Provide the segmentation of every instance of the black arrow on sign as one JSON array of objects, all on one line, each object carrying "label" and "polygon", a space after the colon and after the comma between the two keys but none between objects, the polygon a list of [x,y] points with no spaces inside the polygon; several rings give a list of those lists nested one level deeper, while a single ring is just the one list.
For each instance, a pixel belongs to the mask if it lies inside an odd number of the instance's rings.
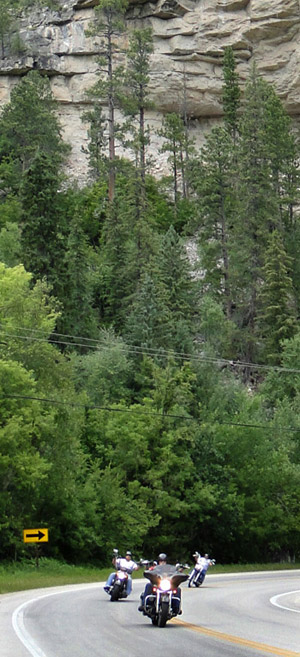
[{"label": "black arrow on sign", "polygon": [[38,540],[41,540],[45,535],[45,533],[44,533],[39,530],[38,533],[34,534],[27,534],[27,537],[30,538],[38,538]]}]

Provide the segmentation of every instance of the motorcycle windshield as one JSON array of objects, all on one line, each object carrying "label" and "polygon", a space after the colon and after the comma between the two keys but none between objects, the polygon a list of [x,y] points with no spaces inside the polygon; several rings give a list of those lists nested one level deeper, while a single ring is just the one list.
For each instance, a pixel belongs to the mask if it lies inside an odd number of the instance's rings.
[{"label": "motorcycle windshield", "polygon": [[173,588],[175,588],[188,579],[188,575],[181,573],[177,571],[175,566],[168,564],[156,566],[153,570],[144,570],[144,577],[150,580],[153,585],[158,585],[160,579],[165,578],[170,580]]}]

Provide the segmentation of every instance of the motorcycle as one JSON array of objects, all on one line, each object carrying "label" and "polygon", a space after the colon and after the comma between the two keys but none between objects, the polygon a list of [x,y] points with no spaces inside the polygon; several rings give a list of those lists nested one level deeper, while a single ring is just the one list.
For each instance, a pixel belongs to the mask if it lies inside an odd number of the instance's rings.
[{"label": "motorcycle", "polygon": [[128,573],[123,569],[118,569],[115,574],[112,584],[108,592],[110,596],[110,600],[113,602],[127,597],[127,587]]},{"label": "motorcycle", "polygon": [[[182,613],[181,606],[181,599],[178,593],[178,588],[180,584],[188,579],[188,575],[178,570],[178,566],[161,565],[152,570],[144,570],[144,576],[152,583],[152,589],[151,593],[145,595],[144,602],[144,608],[143,613],[151,619],[153,625],[164,628],[168,620]],[[181,570],[185,567],[181,565]]]},{"label": "motorcycle", "polygon": [[[128,578],[131,574],[131,569],[126,569],[126,567],[118,565],[110,586],[105,589],[108,594],[112,602],[121,599],[127,598],[127,586]],[[116,564],[119,556],[117,549],[113,549]]]},{"label": "motorcycle", "polygon": [[[200,587],[203,583],[207,572],[207,568],[204,568],[203,566],[197,569],[195,566],[189,575],[188,580],[188,586],[189,588],[193,586],[197,588]],[[216,561],[213,559],[210,561],[210,565],[215,565]]]}]

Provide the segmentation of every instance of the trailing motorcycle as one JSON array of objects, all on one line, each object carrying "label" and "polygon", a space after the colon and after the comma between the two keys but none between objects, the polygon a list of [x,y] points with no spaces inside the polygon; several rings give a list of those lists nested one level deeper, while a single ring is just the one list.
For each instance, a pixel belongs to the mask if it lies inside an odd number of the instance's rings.
[{"label": "trailing motorcycle", "polygon": [[125,569],[120,568],[116,572],[111,586],[108,592],[110,596],[111,601],[116,601],[119,599],[126,598],[128,594],[127,593],[127,586],[128,574]]},{"label": "trailing motorcycle", "polygon": [[[153,625],[164,628],[168,620],[182,613],[181,606],[181,595],[178,589],[181,583],[188,579],[188,575],[179,571],[179,565],[175,566],[167,565],[158,565],[152,570],[144,570],[144,576],[150,581],[151,585],[147,585],[145,592],[143,613],[151,619]],[[185,567],[181,566],[181,569]]]},{"label": "trailing motorcycle", "polygon": [[[188,587],[196,587],[196,588],[200,587],[203,583],[207,572],[208,566],[206,565],[200,565],[196,565],[193,569],[189,575],[188,580]],[[216,561],[213,559],[209,561],[209,565],[215,565]]]},{"label": "trailing motorcycle", "polygon": [[116,572],[110,574],[104,589],[110,596],[111,601],[117,601],[118,599],[127,598],[131,591],[132,586],[131,581],[131,577],[132,571],[138,569],[139,565],[131,559],[131,552],[127,550],[125,558],[119,556],[117,548],[113,550],[114,556],[112,562],[115,568]]}]

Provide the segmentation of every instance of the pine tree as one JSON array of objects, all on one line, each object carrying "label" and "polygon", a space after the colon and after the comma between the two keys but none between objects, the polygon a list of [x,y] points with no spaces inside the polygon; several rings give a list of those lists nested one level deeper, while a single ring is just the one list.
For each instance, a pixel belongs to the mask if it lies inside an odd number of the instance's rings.
[{"label": "pine tree", "polygon": [[[154,105],[149,100],[149,86],[150,56],[153,51],[153,42],[152,31],[149,27],[144,29],[135,29],[129,39],[129,47],[127,51],[127,67],[125,77],[125,93],[122,100],[122,106],[125,113],[130,117],[128,127],[132,137],[126,144],[134,150],[139,176],[139,183],[142,187],[145,195],[146,153],[146,147],[149,143],[149,130],[145,125],[145,111]],[[133,124],[137,121],[137,125]]]},{"label": "pine tree", "polygon": [[45,278],[48,284],[53,287],[53,294],[61,299],[63,295],[64,279],[64,260],[66,235],[67,229],[65,225],[64,216],[61,210],[61,200],[59,192],[61,181],[58,171],[58,163],[48,155],[38,152],[23,177],[20,191],[23,213],[21,226],[22,230],[21,240],[22,254],[22,260],[27,270],[34,274],[34,280]]},{"label": "pine tree", "polygon": [[291,267],[291,260],[285,250],[282,238],[279,232],[276,229],[269,237],[268,244],[265,256],[265,264],[262,270],[264,280],[259,295],[259,303],[260,309],[258,321],[263,337],[265,357],[270,363],[277,364],[280,362],[280,355],[282,348],[282,341],[291,338],[296,332],[297,328],[296,311],[294,294],[292,280],[289,274]]},{"label": "pine tree", "polygon": [[201,266],[204,270],[203,287],[211,292],[216,300],[222,298],[224,310],[228,319],[232,317],[232,309],[234,298],[234,293],[232,288],[231,253],[234,245],[232,231],[232,226],[236,202],[234,186],[232,184],[233,174],[234,144],[228,132],[222,128],[216,128],[211,131],[201,152],[200,161],[194,168],[194,178],[193,182],[199,201],[197,232],[199,239]]},{"label": "pine tree", "polygon": [[266,116],[265,105],[268,94],[268,86],[258,75],[254,66],[245,91],[245,106],[239,129],[240,137],[237,152],[237,171],[236,188],[238,196],[238,204],[236,218],[234,225],[236,249],[234,254],[238,276],[234,282],[236,286],[236,304],[238,311],[236,319],[240,327],[247,328],[248,335],[244,340],[245,352],[243,356],[249,360],[255,357],[255,347],[254,330],[257,312],[257,297],[260,284],[261,272],[264,261],[265,246],[270,232],[279,222],[279,209],[278,198],[272,182],[272,172],[270,154],[266,137]]},{"label": "pine tree", "polygon": [[224,79],[223,94],[223,106],[225,126],[231,135],[235,143],[238,125],[238,113],[240,102],[240,97],[241,93],[238,81],[238,76],[235,69],[235,62],[234,53],[232,47],[226,47],[224,51],[223,72]]},{"label": "pine tree", "polygon": [[14,23],[14,15],[10,0],[1,0],[0,15],[0,36],[1,50],[2,60],[5,56],[5,45],[6,41],[10,36],[12,26]]},{"label": "pine tree", "polygon": [[60,164],[69,150],[69,146],[62,141],[61,130],[56,114],[56,104],[50,89],[49,80],[34,70],[22,78],[12,91],[10,102],[6,104],[0,118],[0,161],[10,160],[14,163],[17,187],[21,175],[28,167],[38,152],[53,157]]},{"label": "pine tree", "polygon": [[[99,79],[88,94],[94,99],[94,125],[101,126],[100,136],[102,134],[103,126],[103,121],[101,115],[98,119],[97,114],[99,110],[99,100],[105,101],[108,108],[108,193],[110,202],[114,201],[115,189],[115,179],[116,155],[115,151],[116,131],[115,111],[118,100],[123,72],[123,68],[119,66],[115,66],[115,59],[116,45],[113,38],[124,30],[124,16],[127,4],[127,0],[99,0],[95,10],[95,17],[93,23],[88,31],[88,35],[99,37],[104,51],[102,56],[98,58],[99,70]],[[103,142],[102,135],[99,140]]]},{"label": "pine tree", "polygon": [[189,138],[182,118],[177,113],[169,113],[164,118],[162,128],[158,134],[165,140],[160,149],[161,153],[169,153],[168,159],[172,172],[172,179],[174,195],[174,203],[176,209],[180,196],[180,188],[186,197],[187,163],[187,154],[194,153],[193,140]]},{"label": "pine tree", "polygon": [[273,187],[278,199],[279,211],[278,223],[274,227],[278,227],[281,232],[285,228],[289,229],[293,226],[294,220],[294,210],[299,202],[299,190],[298,151],[295,135],[293,131],[291,119],[288,115],[280,99],[276,94],[274,89],[270,85],[266,85],[265,94],[265,139],[267,144]]},{"label": "pine tree", "polygon": [[125,325],[124,334],[127,340],[136,345],[150,349],[167,348],[171,337],[170,332],[170,313],[164,302],[163,292],[158,282],[155,282],[152,274],[146,269],[142,276],[132,304],[132,308]]},{"label": "pine tree", "polygon": [[93,103],[93,108],[82,115],[82,120],[90,125],[87,132],[88,138],[88,148],[82,150],[88,154],[89,167],[92,179],[98,180],[101,177],[106,175],[108,168],[108,161],[107,150],[108,140],[106,132],[107,125],[107,121],[102,108],[100,100],[95,99]]},{"label": "pine tree", "polygon": [[68,238],[66,242],[66,248],[64,260],[65,272],[63,290],[63,296],[60,300],[63,306],[62,312],[57,325],[58,331],[63,333],[91,338],[97,336],[97,326],[93,295],[95,283],[95,275],[92,264],[93,262],[91,251],[88,246],[88,242],[83,230],[81,219],[76,211],[70,225]]},{"label": "pine tree", "polygon": [[191,266],[188,260],[185,248],[183,242],[172,225],[161,240],[160,246],[157,255],[152,261],[152,275],[155,282],[161,291],[161,297],[164,304],[169,313],[169,329],[170,339],[169,344],[170,348],[180,351],[190,351],[194,332],[194,322],[197,315],[197,287],[192,278]]}]

